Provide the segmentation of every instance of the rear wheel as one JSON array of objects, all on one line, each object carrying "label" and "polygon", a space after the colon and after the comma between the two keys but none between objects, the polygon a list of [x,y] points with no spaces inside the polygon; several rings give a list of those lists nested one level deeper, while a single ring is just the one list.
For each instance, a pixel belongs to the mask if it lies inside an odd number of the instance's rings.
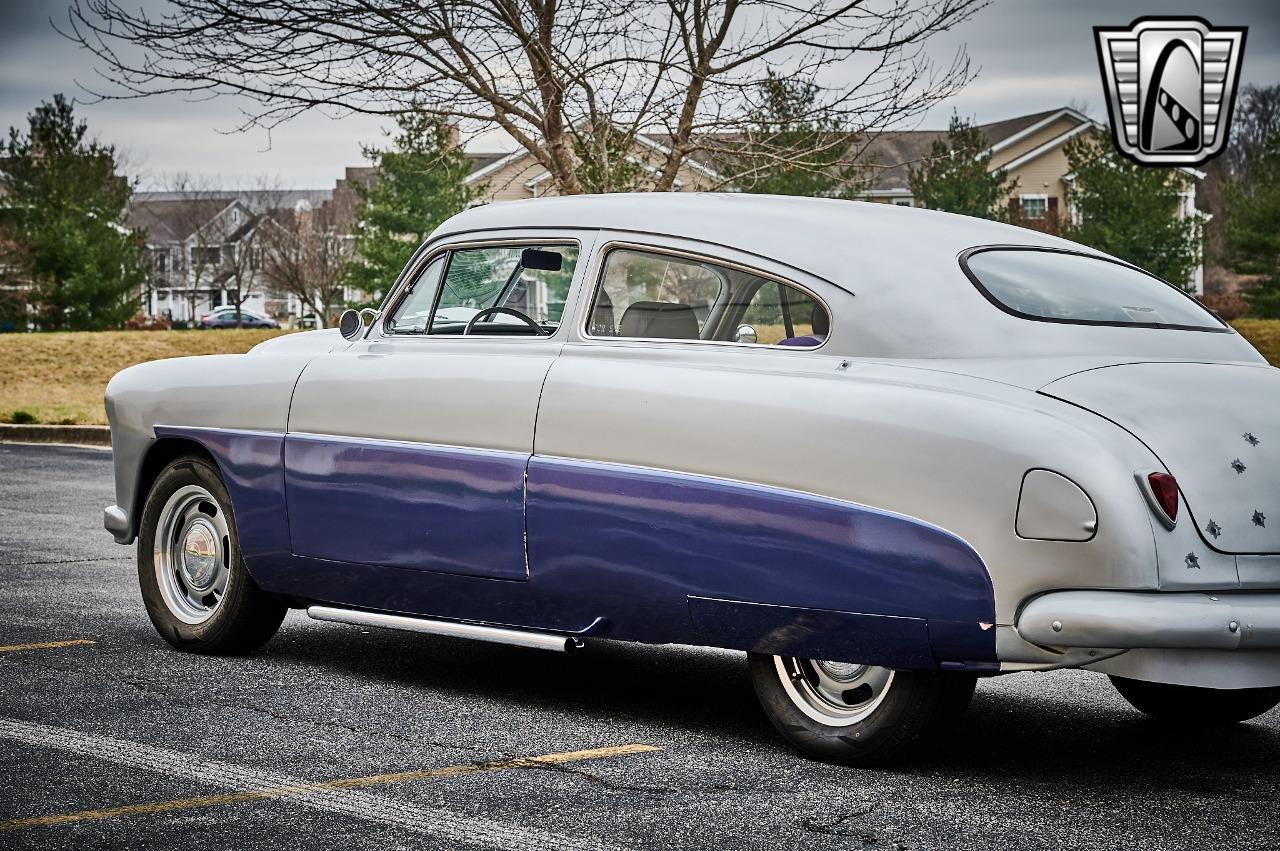
[{"label": "rear wheel", "polygon": [[922,747],[957,721],[969,704],[976,684],[975,676],[949,672],[901,671],[866,665],[751,653],[749,661],[754,686],[763,708],[776,729],[798,750],[818,760],[857,765],[880,765],[905,760],[918,753]]},{"label": "rear wheel", "polygon": [[1111,681],[1117,690],[1134,708],[1155,719],[1162,721],[1196,724],[1227,725],[1246,721],[1265,713],[1280,704],[1280,687],[1236,689],[1232,690],[1157,683],[1112,676]]},{"label": "rear wheel", "polygon": [[209,654],[231,654],[255,650],[274,635],[283,619],[287,606],[255,585],[241,558],[231,501],[217,469],[206,459],[191,455],[171,462],[157,477],[144,506],[137,548],[139,581],[148,616],[161,636],[178,649]]}]

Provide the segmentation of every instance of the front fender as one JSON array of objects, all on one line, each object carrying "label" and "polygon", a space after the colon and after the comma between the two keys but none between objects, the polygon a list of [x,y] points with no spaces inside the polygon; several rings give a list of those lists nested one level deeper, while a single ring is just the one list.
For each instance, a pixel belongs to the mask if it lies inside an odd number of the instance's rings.
[{"label": "front fender", "polygon": [[262,353],[250,355],[214,355],[170,359],[139,364],[117,373],[106,387],[105,404],[111,435],[117,504],[108,508],[104,523],[119,544],[131,543],[138,533],[138,517],[148,484],[143,477],[147,459],[158,438],[157,426],[244,430],[282,434],[287,430],[289,405],[294,385],[314,353],[280,354]]}]

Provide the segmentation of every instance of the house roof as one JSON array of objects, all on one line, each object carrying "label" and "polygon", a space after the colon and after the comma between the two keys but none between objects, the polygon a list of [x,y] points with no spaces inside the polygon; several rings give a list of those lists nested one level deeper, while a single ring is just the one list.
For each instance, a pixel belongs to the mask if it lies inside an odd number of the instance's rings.
[{"label": "house roof", "polygon": [[333,189],[299,190],[289,189],[257,192],[228,190],[201,192],[161,191],[132,193],[126,220],[130,228],[146,230],[150,244],[186,240],[197,230],[210,222],[235,202],[239,201],[249,207],[264,207],[269,210],[293,209],[302,202],[318,208],[333,197]]},{"label": "house roof", "polygon": [[1079,120],[1086,120],[1084,116],[1069,108],[1057,108],[977,126],[992,146],[997,146],[1001,143],[1039,124],[1046,122],[1060,114],[1069,115],[1075,117]]}]

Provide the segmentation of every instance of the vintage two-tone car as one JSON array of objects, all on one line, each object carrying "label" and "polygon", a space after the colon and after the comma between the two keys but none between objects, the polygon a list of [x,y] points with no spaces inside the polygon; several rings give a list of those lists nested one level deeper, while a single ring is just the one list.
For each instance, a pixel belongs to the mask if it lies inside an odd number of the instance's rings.
[{"label": "vintage two-tone car", "polygon": [[964,712],[978,676],[1071,667],[1106,673],[1129,703],[1151,716],[1199,726],[1250,719],[1280,702],[1280,375],[1225,323],[1181,291],[1118,259],[1030,230],[936,212],[850,202],[737,195],[594,196],[495,204],[452,217],[416,252],[378,311],[345,314],[342,329],[277,337],[246,354],[149,362],[120,372],[107,389],[118,494],[104,521],[119,543],[135,541],[146,611],[163,637],[181,650],[223,654],[256,649],[276,631],[288,606],[317,618],[568,651],[594,638],[745,649],[761,703],[780,733],[805,752],[822,758],[872,764],[905,754]]}]

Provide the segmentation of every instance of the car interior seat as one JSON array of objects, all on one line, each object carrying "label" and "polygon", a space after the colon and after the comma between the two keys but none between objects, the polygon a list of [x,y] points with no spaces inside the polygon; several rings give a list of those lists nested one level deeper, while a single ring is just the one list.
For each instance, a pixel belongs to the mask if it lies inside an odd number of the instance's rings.
[{"label": "car interior seat", "polygon": [[618,336],[666,339],[699,339],[699,328],[694,309],[688,304],[670,302],[643,301],[630,304],[623,314],[618,329]]}]

